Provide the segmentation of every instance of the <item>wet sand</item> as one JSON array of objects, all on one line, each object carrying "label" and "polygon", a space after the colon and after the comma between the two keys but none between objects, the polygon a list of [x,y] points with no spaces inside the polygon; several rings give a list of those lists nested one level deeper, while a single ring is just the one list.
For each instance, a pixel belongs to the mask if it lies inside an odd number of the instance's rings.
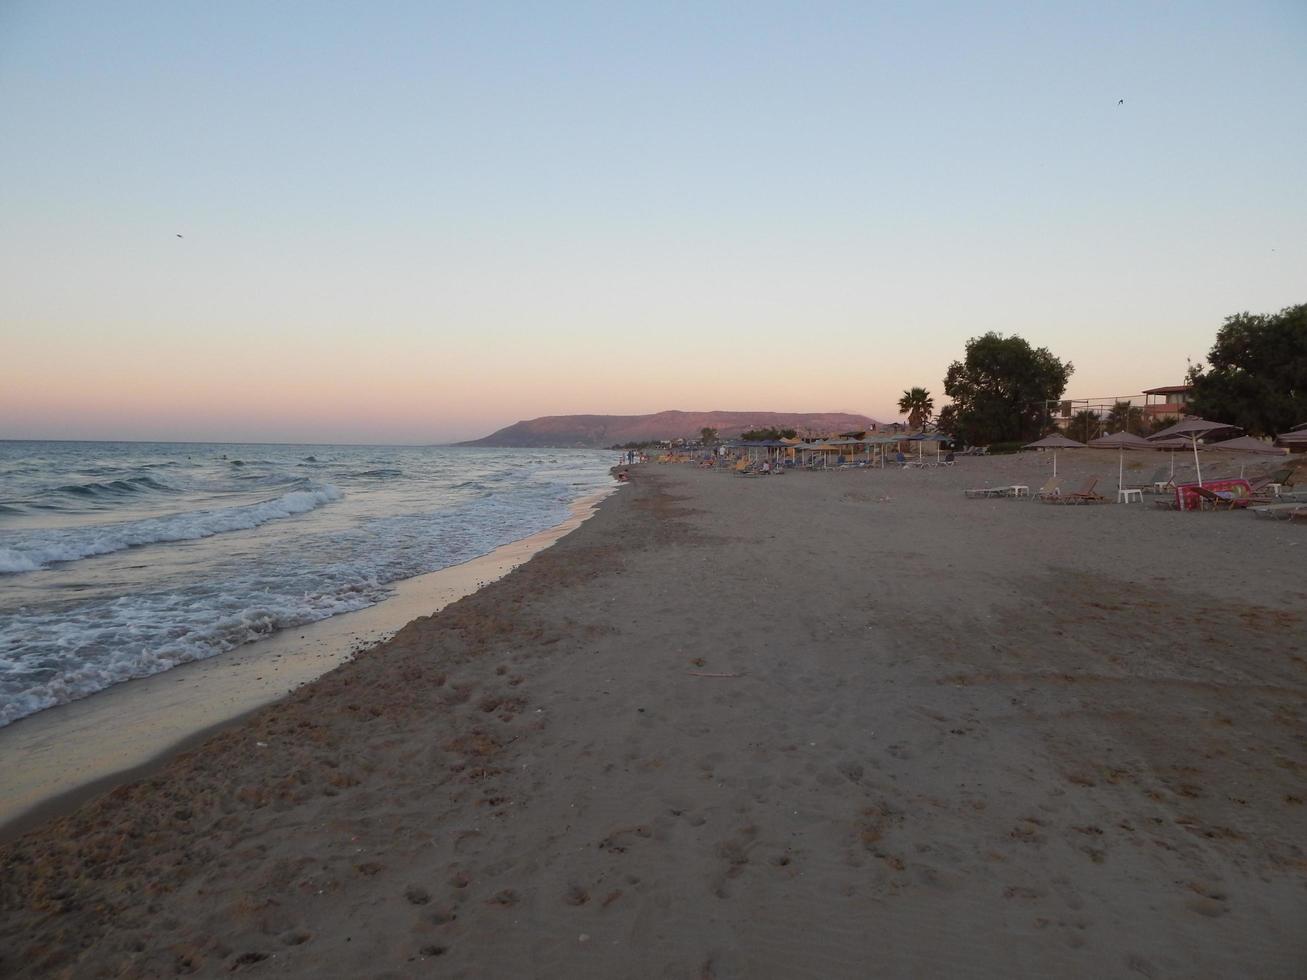
[{"label": "wet sand", "polygon": [[[309,976],[779,977],[948,976],[1300,976],[1307,961],[1307,580],[1305,528],[1234,513],[1168,514],[1135,504],[1080,508],[962,497],[965,486],[1043,480],[1048,461],[1022,455],[931,471],[863,471],[747,479],[676,466],[637,466],[632,486],[604,502],[594,518],[507,576],[193,748],[141,782],[120,788],[0,849],[0,972],[24,977],[268,973]],[[1061,473],[1115,473],[1115,454],[1063,454]]]}]

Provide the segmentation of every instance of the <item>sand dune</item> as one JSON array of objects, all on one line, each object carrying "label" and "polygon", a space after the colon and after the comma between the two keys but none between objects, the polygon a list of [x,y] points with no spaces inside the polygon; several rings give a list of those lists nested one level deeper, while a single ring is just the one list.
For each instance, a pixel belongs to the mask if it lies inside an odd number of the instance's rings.
[{"label": "sand dune", "polygon": [[[1040,483],[1044,459],[967,460],[952,470],[855,472],[744,479],[679,466],[647,466],[589,522],[511,574],[174,761],[166,768],[5,847],[0,972],[18,977],[274,973],[310,976],[774,977],[955,976],[1300,976],[1307,961],[1307,740],[1307,529],[1236,514],[1167,514],[1136,505],[1066,508],[1009,500],[963,500],[961,489],[983,481]],[[1116,457],[1083,452],[1058,469],[1114,471]]]}]

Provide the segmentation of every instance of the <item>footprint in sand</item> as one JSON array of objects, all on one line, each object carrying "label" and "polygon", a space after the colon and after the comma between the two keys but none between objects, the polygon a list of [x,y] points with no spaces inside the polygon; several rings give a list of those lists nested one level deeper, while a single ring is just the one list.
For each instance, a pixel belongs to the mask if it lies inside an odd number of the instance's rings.
[{"label": "footprint in sand", "polygon": [[726,887],[727,881],[738,877],[742,874],[749,863],[749,852],[755,843],[758,833],[757,828],[750,825],[738,829],[734,838],[719,842],[716,847],[717,857],[723,861],[725,866],[712,879],[712,893],[719,898],[729,898],[730,894]]},{"label": "footprint in sand", "polygon": [[613,854],[619,854],[623,853],[638,840],[652,838],[653,832],[648,825],[639,825],[632,827],[616,828],[596,846]]}]

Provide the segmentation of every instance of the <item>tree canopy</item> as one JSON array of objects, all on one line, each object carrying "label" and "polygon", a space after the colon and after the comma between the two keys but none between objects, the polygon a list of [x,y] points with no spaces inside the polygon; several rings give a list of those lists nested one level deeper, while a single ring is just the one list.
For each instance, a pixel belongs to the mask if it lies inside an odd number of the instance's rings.
[{"label": "tree canopy", "polygon": [[1099,416],[1093,410],[1082,410],[1075,413],[1067,426],[1065,434],[1069,438],[1086,443],[1098,436],[1101,423]]},{"label": "tree canopy", "polygon": [[1199,416],[1236,425],[1253,435],[1277,435],[1307,420],[1307,304],[1301,304],[1270,315],[1242,313],[1227,317],[1208,356],[1208,368],[1199,365],[1190,372],[1189,380],[1194,386],[1190,399],[1191,411]]},{"label": "tree canopy", "polygon": [[1115,401],[1107,416],[1106,423],[1106,431],[1110,433],[1125,431],[1135,435],[1143,436],[1148,434],[1149,430],[1142,407],[1132,405],[1131,401]]},{"label": "tree canopy", "polygon": [[775,441],[783,438],[792,439],[796,437],[796,430],[789,428],[784,429],[770,428],[760,428],[741,433],[740,439],[748,441]]},{"label": "tree canopy", "polygon": [[913,429],[920,429],[925,421],[930,419],[934,404],[930,392],[921,387],[915,387],[903,392],[903,397],[899,399],[898,406],[899,411],[908,415],[909,427]]},{"label": "tree canopy", "polygon": [[1061,361],[1046,348],[1033,348],[1022,337],[991,332],[967,341],[964,360],[952,362],[945,377],[945,392],[953,401],[953,411],[947,413],[948,431],[969,444],[1036,439],[1050,422],[1047,403],[1059,400],[1074,369],[1072,363]]}]

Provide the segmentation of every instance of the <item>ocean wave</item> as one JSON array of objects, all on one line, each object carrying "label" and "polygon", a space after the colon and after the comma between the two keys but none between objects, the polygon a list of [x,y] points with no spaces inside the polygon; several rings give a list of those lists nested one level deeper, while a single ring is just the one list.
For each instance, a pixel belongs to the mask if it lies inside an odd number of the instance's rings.
[{"label": "ocean wave", "polygon": [[17,533],[12,536],[9,545],[0,547],[0,573],[18,573],[34,571],[58,562],[74,561],[150,544],[202,539],[226,532],[251,529],[271,521],[306,513],[324,504],[341,499],[342,493],[334,486],[324,485],[312,489],[296,490],[267,501],[236,507],[199,511],[123,523]]},{"label": "ocean wave", "polygon": [[96,498],[108,496],[118,497],[131,494],[154,492],[177,493],[179,489],[167,483],[149,476],[141,476],[104,482],[94,482],[83,484],[72,484],[56,487],[46,492],[57,494],[88,498]]},{"label": "ocean wave", "polygon": [[[564,520],[568,499],[610,483],[608,454],[549,454],[558,463],[539,463],[542,453],[434,450],[382,452],[340,448],[320,452],[228,446],[194,451],[198,460],[171,471],[146,470],[142,452],[129,454],[101,476],[90,471],[105,451],[92,445],[62,466],[42,465],[39,482],[25,475],[1,482],[0,501],[62,500],[61,509],[104,513],[100,526],[65,525],[0,531],[0,571],[26,572],[93,555],[249,528],[324,505],[357,487],[348,507],[213,541],[171,563],[162,548],[98,562],[86,561],[41,578],[0,577],[0,624],[0,725],[116,684],[209,657],[286,629],[372,605],[390,595],[392,582],[470,559]],[[54,484],[106,483],[147,474],[180,487],[179,494],[106,496],[95,500],[47,493]],[[109,525],[106,508],[132,508],[125,514]],[[218,453],[245,461],[238,468]]]},{"label": "ocean wave", "polygon": [[[289,628],[370,606],[388,595],[386,588],[370,583],[348,583],[320,592],[278,596],[270,594],[250,603],[242,593],[252,587],[248,584],[230,594],[152,594],[88,604],[71,612],[20,614],[0,624],[0,727],[49,707],[74,701],[121,682],[146,677],[192,661],[205,659]],[[30,637],[55,637],[59,642],[33,651]],[[2,656],[6,646],[21,651],[12,659]]]},{"label": "ocean wave", "polygon": [[397,478],[404,475],[402,470],[393,468],[379,468],[344,474],[345,476],[357,478]]}]

